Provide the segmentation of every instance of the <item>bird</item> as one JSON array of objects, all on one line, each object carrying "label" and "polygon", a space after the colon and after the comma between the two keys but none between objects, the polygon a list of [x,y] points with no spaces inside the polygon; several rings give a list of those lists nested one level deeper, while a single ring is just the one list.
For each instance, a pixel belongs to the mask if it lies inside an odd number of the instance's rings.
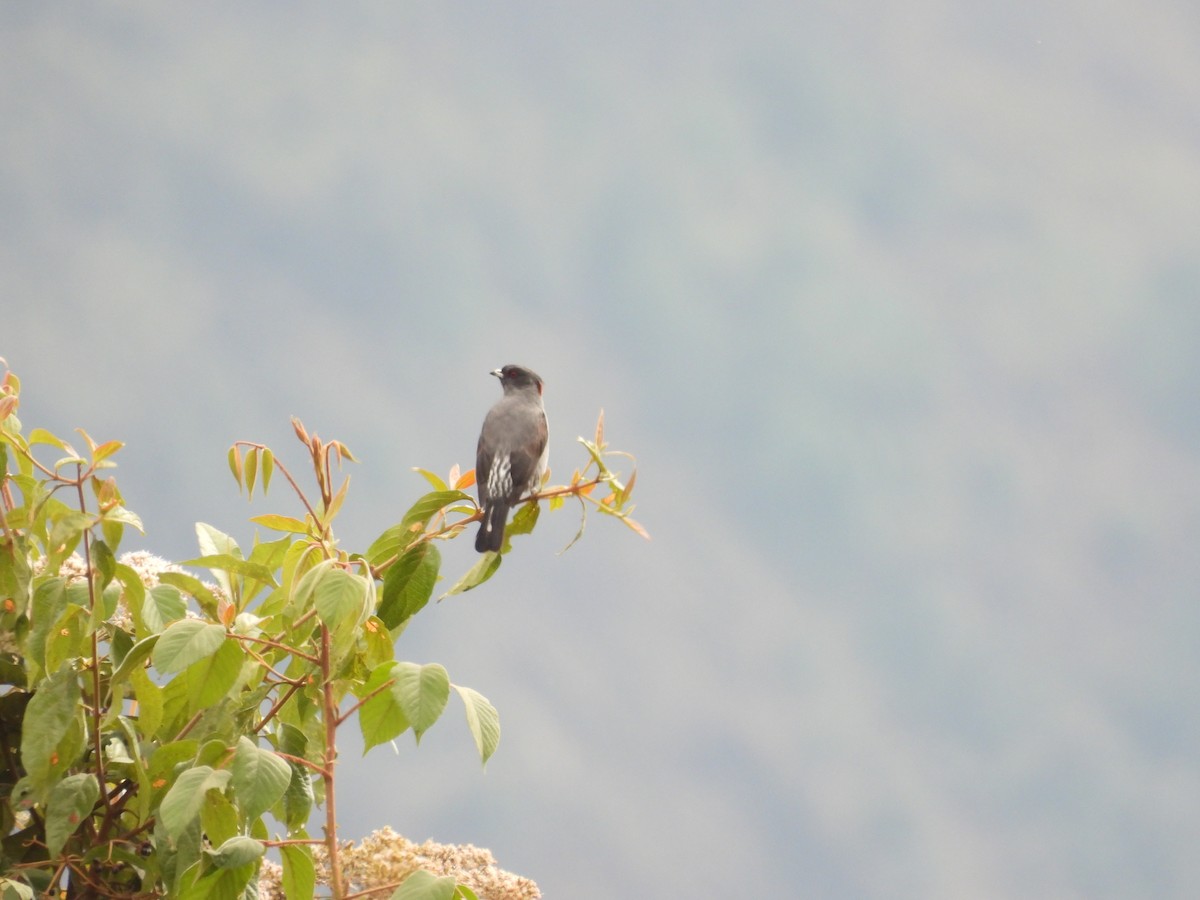
[{"label": "bird", "polygon": [[503,544],[509,510],[525,495],[533,492],[540,483],[546,469],[548,454],[548,426],[543,401],[544,380],[529,368],[510,364],[491,372],[501,383],[503,395],[485,416],[477,447],[476,476],[482,519],[474,547],[478,552],[499,551]]}]

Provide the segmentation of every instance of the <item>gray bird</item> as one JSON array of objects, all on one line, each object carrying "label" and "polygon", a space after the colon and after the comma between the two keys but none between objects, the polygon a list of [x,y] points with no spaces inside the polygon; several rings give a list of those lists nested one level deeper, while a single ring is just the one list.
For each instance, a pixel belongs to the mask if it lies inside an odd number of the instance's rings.
[{"label": "gray bird", "polygon": [[538,488],[546,468],[548,453],[548,427],[542,398],[543,381],[535,372],[517,365],[507,365],[490,373],[500,379],[504,395],[489,411],[484,421],[477,447],[476,479],[483,516],[474,547],[479,552],[498,551],[502,548],[509,509],[520,499]]}]

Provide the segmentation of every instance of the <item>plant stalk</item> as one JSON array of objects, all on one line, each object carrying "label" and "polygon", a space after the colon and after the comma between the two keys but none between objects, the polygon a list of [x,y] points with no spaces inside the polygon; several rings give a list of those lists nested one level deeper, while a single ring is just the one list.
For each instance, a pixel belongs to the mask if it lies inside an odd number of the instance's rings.
[{"label": "plant stalk", "polygon": [[337,829],[336,797],[335,793],[336,737],[338,722],[338,704],[335,696],[331,665],[331,640],[328,626],[322,623],[320,628],[321,636],[320,665],[321,663],[325,730],[325,751],[322,777],[325,785],[325,804],[326,820],[324,829],[330,869],[330,884],[333,900],[343,900],[344,888]]}]

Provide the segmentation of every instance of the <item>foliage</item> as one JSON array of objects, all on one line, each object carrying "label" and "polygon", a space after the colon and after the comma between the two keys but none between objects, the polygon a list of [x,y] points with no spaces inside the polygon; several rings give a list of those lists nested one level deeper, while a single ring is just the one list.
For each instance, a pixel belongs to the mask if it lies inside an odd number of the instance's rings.
[{"label": "foliage", "polygon": [[[128,529],[143,531],[139,517],[127,508],[111,471],[120,441],[97,442],[80,429],[84,452],[41,428],[23,434],[18,418],[19,380],[9,371],[0,387],[0,743],[0,897],[27,897],[65,887],[73,897],[254,897],[265,851],[278,846],[288,897],[312,897],[316,888],[315,846],[332,896],[346,896],[337,829],[336,763],[338,731],[355,719],[367,749],[411,730],[416,740],[440,718],[453,694],[459,698],[482,763],[496,751],[500,736],[498,712],[479,691],[453,683],[443,666],[397,659],[396,642],[413,616],[424,610],[440,577],[439,542],[455,538],[481,517],[468,489],[475,475],[453,471],[447,480],[420,469],[432,488],[361,554],[341,549],[332,529],[350,484],[339,470],[355,458],[341,441],[323,441],[292,420],[312,467],[316,490],[310,495],[267,446],[239,441],[229,451],[230,472],[247,495],[268,490],[277,472],[286,479],[300,504],[300,515],[264,514],[251,520],[276,536],[244,549],[229,535],[203,522],[196,526],[200,555],[177,566],[144,554],[119,554]],[[446,594],[470,590],[496,574],[513,537],[533,531],[543,499],[554,510],[571,496],[645,534],[629,516],[634,473],[624,480],[611,466],[600,417],[585,466],[566,485],[543,488],[516,512],[501,553],[486,553]],[[454,879],[422,872],[394,886],[396,897],[474,897]],[[310,819],[319,811],[323,837],[310,837]],[[209,582],[182,566],[207,569]]]}]

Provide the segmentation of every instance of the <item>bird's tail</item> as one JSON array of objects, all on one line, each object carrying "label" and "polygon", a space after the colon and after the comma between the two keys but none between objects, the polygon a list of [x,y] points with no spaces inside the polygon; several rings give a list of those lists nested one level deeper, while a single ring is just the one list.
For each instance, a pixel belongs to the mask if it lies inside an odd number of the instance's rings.
[{"label": "bird's tail", "polygon": [[502,503],[492,503],[486,507],[476,538],[475,548],[478,552],[499,551],[503,543],[508,511],[508,506]]}]

